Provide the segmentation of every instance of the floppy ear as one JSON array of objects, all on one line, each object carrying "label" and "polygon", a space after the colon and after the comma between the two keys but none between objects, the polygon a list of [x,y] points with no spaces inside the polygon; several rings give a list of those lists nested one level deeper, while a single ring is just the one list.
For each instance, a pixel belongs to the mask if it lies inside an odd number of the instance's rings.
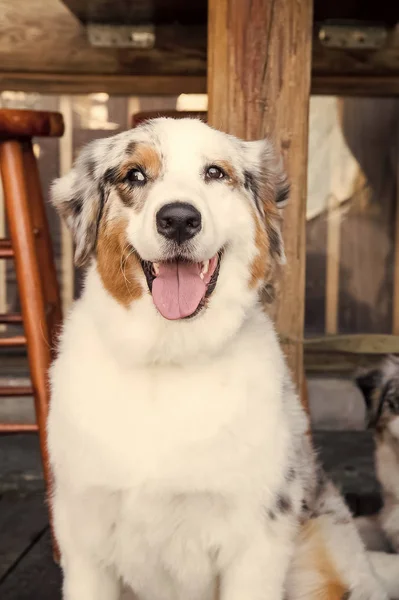
[{"label": "floppy ear", "polygon": [[355,377],[355,382],[362,393],[366,407],[366,418],[368,427],[372,427],[376,425],[380,416],[383,399],[381,396],[382,390],[379,389],[382,383],[382,375],[380,369],[372,369],[372,370],[361,372]]},{"label": "floppy ear", "polygon": [[383,400],[388,410],[391,415],[399,415],[399,382],[397,378],[393,378],[388,380],[384,387],[382,391],[383,396]]},{"label": "floppy ear", "polygon": [[251,192],[256,207],[265,223],[270,243],[270,251],[273,258],[280,264],[285,264],[286,260],[284,250],[284,245],[281,230],[281,215],[280,210],[286,205],[289,194],[289,184],[283,168],[282,161],[276,154],[272,144],[267,138],[259,141],[244,142],[245,171],[244,173],[246,189]]},{"label": "floppy ear", "polygon": [[98,225],[100,220],[105,198],[104,186],[100,178],[96,176],[96,152],[99,147],[95,141],[84,149],[78,158],[72,170],[66,175],[56,180],[53,184],[51,190],[51,201],[65,221],[73,236],[75,244],[75,265],[80,266],[87,265],[96,245]]}]

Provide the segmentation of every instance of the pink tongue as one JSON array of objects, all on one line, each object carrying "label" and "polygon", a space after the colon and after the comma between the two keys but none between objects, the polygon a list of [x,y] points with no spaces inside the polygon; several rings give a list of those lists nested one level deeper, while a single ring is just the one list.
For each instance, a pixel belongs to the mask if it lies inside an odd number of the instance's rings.
[{"label": "pink tongue", "polygon": [[183,318],[192,315],[199,305],[206,292],[206,286],[204,282],[200,277],[201,267],[200,263],[187,263],[175,261],[170,263],[159,263],[159,273],[153,282],[152,289],[152,295],[154,303],[161,314],[166,318],[172,320]]}]

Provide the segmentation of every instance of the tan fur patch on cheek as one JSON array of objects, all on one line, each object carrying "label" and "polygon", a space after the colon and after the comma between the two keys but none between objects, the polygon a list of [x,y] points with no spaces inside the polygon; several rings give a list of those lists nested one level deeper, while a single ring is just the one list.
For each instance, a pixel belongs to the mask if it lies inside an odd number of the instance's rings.
[{"label": "tan fur patch on cheek", "polygon": [[97,243],[97,268],[104,286],[111,295],[123,306],[128,307],[133,301],[137,300],[143,296],[144,290],[141,281],[143,273],[139,259],[131,250],[126,240],[126,221],[122,219],[107,222],[105,218],[100,226]]}]

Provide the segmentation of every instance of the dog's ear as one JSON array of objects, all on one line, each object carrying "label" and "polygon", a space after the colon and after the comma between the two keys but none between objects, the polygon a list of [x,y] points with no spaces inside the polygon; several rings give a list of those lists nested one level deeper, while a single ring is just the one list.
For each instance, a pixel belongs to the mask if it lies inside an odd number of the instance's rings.
[{"label": "dog's ear", "polygon": [[246,166],[257,182],[260,190],[264,195],[263,201],[268,201],[273,200],[276,204],[278,208],[283,208],[286,204],[288,200],[290,188],[286,174],[283,167],[282,159],[277,154],[272,143],[267,138],[261,140],[253,141],[244,143],[244,149]]},{"label": "dog's ear", "polygon": [[399,359],[395,356],[387,356],[379,366],[380,367],[358,372],[355,381],[362,394],[366,404],[368,427],[375,427],[379,422],[382,415],[386,417],[395,417],[399,416]]},{"label": "dog's ear", "polygon": [[96,245],[98,226],[104,202],[104,186],[97,174],[97,157],[102,148],[97,142],[92,142],[81,152],[72,169],[68,174],[56,180],[53,184],[51,190],[51,201],[65,221],[72,233],[75,245],[75,265],[84,267],[88,263]]},{"label": "dog's ear", "polygon": [[357,374],[355,378],[355,383],[362,393],[366,408],[366,419],[368,428],[376,425],[380,417],[382,402],[381,394],[382,374],[380,369],[372,369],[367,371],[362,371]]},{"label": "dog's ear", "polygon": [[384,401],[386,407],[386,411],[392,416],[399,416],[399,361],[397,356],[393,355],[388,355],[385,359],[382,365],[382,371],[384,376],[385,384],[383,387]]},{"label": "dog's ear", "polygon": [[245,186],[252,194],[256,208],[264,219],[269,234],[271,253],[278,263],[285,264],[284,246],[281,231],[281,215],[280,211],[287,203],[290,188],[281,160],[276,154],[273,146],[268,139],[244,143],[244,169]]},{"label": "dog's ear", "polygon": [[399,379],[395,378],[388,381],[383,389],[383,399],[389,413],[393,416],[399,416]]}]

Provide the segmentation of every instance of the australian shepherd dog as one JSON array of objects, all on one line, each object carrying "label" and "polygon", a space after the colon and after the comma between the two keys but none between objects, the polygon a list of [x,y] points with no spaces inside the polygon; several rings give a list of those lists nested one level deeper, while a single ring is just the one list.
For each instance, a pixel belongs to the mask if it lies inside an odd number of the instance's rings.
[{"label": "australian shepherd dog", "polygon": [[116,600],[127,586],[139,600],[285,600],[382,600],[388,597],[367,555],[345,503],[317,463],[307,431],[307,418],[294,388],[275,331],[261,301],[278,265],[285,261],[279,214],[289,188],[279,161],[267,140],[246,142],[213,129],[198,120],[158,118],[116,136],[92,142],[82,152],[71,172],[54,183],[51,198],[74,235],[76,265],[87,267],[83,293],[66,319],[51,377],[52,397],[48,428],[48,441],[54,478],[53,507],[55,531],[61,551],[65,600]]}]

